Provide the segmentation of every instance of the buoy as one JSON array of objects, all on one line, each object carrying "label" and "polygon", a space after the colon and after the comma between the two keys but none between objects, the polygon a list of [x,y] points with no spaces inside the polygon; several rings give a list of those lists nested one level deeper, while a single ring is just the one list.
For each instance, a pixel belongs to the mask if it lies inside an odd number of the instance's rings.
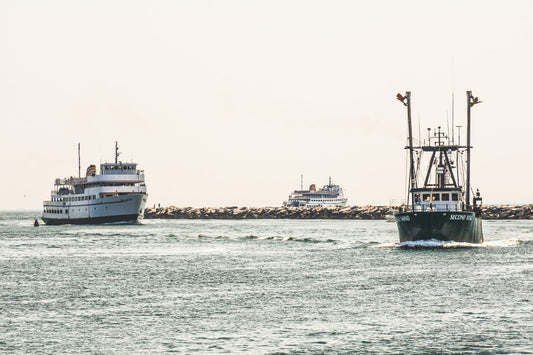
[{"label": "buoy", "polygon": [[35,219],[34,223],[34,227],[35,227],[39,226],[39,223],[37,219]]}]

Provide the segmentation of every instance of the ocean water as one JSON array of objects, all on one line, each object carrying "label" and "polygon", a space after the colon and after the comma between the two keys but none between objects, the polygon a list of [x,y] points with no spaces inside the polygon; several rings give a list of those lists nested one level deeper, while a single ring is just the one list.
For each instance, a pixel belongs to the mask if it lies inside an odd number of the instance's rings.
[{"label": "ocean water", "polygon": [[32,226],[37,212],[1,212],[0,217],[0,353],[229,353],[233,354],[356,353],[389,354],[414,353],[533,354],[533,221],[484,221],[485,244],[475,245],[431,241],[400,245],[395,224],[383,221],[305,220],[146,220],[141,223],[92,226]]}]

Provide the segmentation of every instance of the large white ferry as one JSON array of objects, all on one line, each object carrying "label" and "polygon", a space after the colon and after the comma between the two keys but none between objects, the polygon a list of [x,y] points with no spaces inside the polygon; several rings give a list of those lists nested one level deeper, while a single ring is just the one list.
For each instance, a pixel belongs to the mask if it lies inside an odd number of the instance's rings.
[{"label": "large white ferry", "polygon": [[144,171],[137,169],[137,163],[125,163],[118,161],[118,144],[115,144],[115,163],[104,163],[100,165],[100,175],[96,174],[96,165],[90,165],[87,169],[85,177],[57,178],[55,182],[50,201],[44,201],[44,207],[42,219],[47,225],[72,224],[90,224],[137,221],[143,217],[147,198]]},{"label": "large white ferry", "polygon": [[324,186],[317,191],[315,184],[310,185],[309,190],[303,190],[303,185],[301,190],[296,190],[292,193],[290,195],[287,201],[283,203],[284,206],[293,207],[315,207],[338,206],[346,206],[348,200],[343,195],[342,187],[333,184],[330,176],[329,180],[329,184]]}]

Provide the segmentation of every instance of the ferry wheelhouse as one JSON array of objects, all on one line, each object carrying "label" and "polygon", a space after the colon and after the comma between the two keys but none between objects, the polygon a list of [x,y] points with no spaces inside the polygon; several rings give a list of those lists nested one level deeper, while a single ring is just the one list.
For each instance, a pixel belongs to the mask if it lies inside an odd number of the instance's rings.
[{"label": "ferry wheelhouse", "polygon": [[347,198],[345,198],[341,187],[332,183],[331,176],[329,179],[329,184],[324,186],[317,191],[315,184],[310,185],[309,190],[296,190],[292,193],[290,195],[287,201],[283,203],[284,206],[293,207],[314,207],[337,206],[346,206],[347,202]]},{"label": "ferry wheelhouse", "polygon": [[104,163],[100,165],[100,174],[96,174],[96,165],[91,165],[87,168],[85,177],[56,178],[50,201],[44,201],[42,219],[47,225],[70,224],[90,224],[137,221],[143,217],[148,195],[146,191],[145,179],[143,170],[137,170],[137,163],[124,163],[118,160],[118,144],[115,144],[115,163]]},{"label": "ferry wheelhouse", "polygon": [[400,242],[430,239],[449,241],[476,243],[483,243],[481,212],[482,200],[479,191],[471,199],[470,170],[471,155],[470,132],[470,108],[480,102],[477,97],[472,96],[471,91],[467,91],[467,145],[460,145],[460,135],[456,145],[454,135],[448,137],[439,127],[435,130],[428,129],[428,141],[414,147],[412,134],[410,92],[404,95],[398,94],[397,98],[407,107],[408,115],[408,145],[410,166],[409,171],[409,183],[406,204],[394,215],[399,231]]}]

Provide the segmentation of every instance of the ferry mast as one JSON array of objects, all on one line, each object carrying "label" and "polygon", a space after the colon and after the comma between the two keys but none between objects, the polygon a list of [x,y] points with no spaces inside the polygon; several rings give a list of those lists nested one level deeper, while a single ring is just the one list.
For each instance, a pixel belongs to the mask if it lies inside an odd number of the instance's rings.
[{"label": "ferry mast", "polygon": [[120,155],[119,151],[118,142],[117,140],[115,143],[115,164],[118,164],[118,156]]}]

